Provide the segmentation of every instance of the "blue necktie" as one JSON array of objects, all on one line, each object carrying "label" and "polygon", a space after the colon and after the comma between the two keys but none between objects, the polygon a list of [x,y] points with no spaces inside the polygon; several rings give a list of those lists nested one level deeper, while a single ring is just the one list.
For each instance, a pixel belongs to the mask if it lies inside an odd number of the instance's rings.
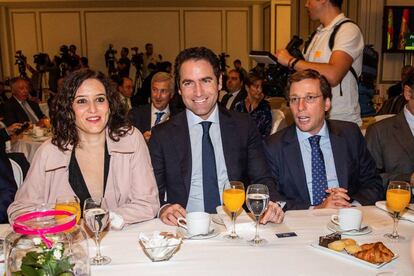
[{"label": "blue necktie", "polygon": [[161,121],[162,116],[166,113],[164,112],[156,112],[156,119],[154,125],[154,126],[159,124]]},{"label": "blue necktie", "polygon": [[204,208],[205,212],[210,213],[216,213],[216,207],[221,205],[217,176],[215,156],[214,149],[210,138],[209,131],[212,122],[205,121],[200,123],[203,127],[202,148],[202,164],[203,184],[203,188]]},{"label": "blue necktie", "polygon": [[312,169],[312,189],[313,205],[318,205],[322,202],[326,195],[325,190],[328,188],[327,183],[326,171],[324,161],[323,154],[319,144],[321,136],[317,135],[308,138],[311,146],[311,159]]}]

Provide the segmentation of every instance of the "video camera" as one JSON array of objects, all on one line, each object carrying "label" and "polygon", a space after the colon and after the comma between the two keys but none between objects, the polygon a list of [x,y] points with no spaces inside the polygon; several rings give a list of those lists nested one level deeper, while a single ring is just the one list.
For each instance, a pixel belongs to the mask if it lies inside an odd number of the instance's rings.
[{"label": "video camera", "polygon": [[132,47],[131,50],[132,55],[131,58],[131,62],[133,66],[135,66],[137,72],[141,70],[143,66],[144,60],[143,55],[145,55],[141,52],[139,52],[139,48],[137,47]]},{"label": "video camera", "polygon": [[226,64],[226,58],[231,56],[229,55],[224,52],[222,52],[222,53],[218,55],[218,57],[220,61],[220,71],[222,72],[226,72],[226,68],[230,67]]},{"label": "video camera", "polygon": [[111,76],[116,74],[115,60],[115,56],[117,52],[113,47],[112,43],[111,45],[110,43],[109,46],[105,53],[105,60],[106,66],[108,69],[108,74]]},{"label": "video camera", "polygon": [[17,50],[15,56],[15,64],[18,65],[18,69],[20,77],[27,79],[28,77],[26,71],[26,62],[27,60],[26,56],[23,55],[21,50]]},{"label": "video camera", "polygon": [[[285,97],[285,89],[287,82],[288,77],[295,71],[284,66],[277,62],[277,58],[268,52],[262,51],[251,51],[249,55],[253,59],[260,64],[260,63],[269,65],[264,69],[263,76],[264,77],[263,88],[264,93],[269,96]],[[295,35],[286,46],[286,50],[294,57],[303,60],[304,58],[299,48],[303,43],[302,39]]]},{"label": "video camera", "polygon": [[48,54],[44,53],[39,53],[33,56],[34,60],[34,64],[35,63],[37,68],[40,72],[44,72],[46,71],[46,67],[50,64],[50,60]]}]

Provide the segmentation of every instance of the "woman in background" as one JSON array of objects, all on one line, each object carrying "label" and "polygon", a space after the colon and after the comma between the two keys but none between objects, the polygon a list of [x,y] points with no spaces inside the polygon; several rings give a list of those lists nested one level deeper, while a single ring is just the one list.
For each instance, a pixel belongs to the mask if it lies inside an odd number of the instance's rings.
[{"label": "woman in background", "polygon": [[22,208],[44,203],[55,203],[57,197],[64,195],[75,195],[80,199],[82,207],[84,201],[90,197],[105,197],[113,219],[111,225],[117,228],[122,228],[124,224],[129,224],[151,219],[155,217],[159,208],[158,192],[146,144],[140,132],[127,122],[117,92],[111,88],[109,79],[101,73],[86,69],[75,71],[65,79],[63,87],[54,100],[51,111],[51,115],[53,138],[42,145],[37,151],[23,186],[18,190],[15,200],[8,209],[9,214]]},{"label": "woman in background", "polygon": [[234,109],[239,112],[249,113],[253,120],[255,121],[261,135],[264,138],[270,135],[272,124],[272,117],[271,108],[268,102],[264,100],[264,96],[262,88],[263,79],[257,75],[250,73],[245,80],[245,86],[247,93],[247,97],[243,100],[239,102],[235,105]]}]

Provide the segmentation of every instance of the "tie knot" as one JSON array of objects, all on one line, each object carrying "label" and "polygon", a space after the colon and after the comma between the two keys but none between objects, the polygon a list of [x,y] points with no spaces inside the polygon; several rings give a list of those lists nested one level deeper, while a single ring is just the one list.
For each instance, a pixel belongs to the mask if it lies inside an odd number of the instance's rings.
[{"label": "tie knot", "polygon": [[319,146],[319,141],[320,143],[321,136],[317,135],[313,135],[315,136],[312,136],[308,138],[310,143],[311,147],[318,146]]},{"label": "tie knot", "polygon": [[200,123],[202,126],[203,130],[203,134],[209,133],[209,129],[212,123],[213,122],[208,121],[204,121]]}]

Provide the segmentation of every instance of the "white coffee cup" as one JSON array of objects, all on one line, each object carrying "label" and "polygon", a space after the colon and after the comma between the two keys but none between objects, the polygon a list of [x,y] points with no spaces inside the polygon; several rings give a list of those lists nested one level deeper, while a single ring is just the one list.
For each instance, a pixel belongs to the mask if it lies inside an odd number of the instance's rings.
[{"label": "white coffee cup", "polygon": [[208,213],[202,212],[190,212],[192,213],[187,213],[186,218],[178,218],[177,221],[178,225],[183,228],[186,229],[189,234],[192,235],[208,234],[210,226],[210,216]]},{"label": "white coffee cup", "polygon": [[43,128],[37,127],[33,129],[34,131],[34,135],[38,137],[42,137],[44,135],[44,131]]},{"label": "white coffee cup", "polygon": [[360,229],[362,220],[362,213],[360,210],[352,208],[344,208],[346,209],[341,209],[338,211],[338,215],[333,215],[331,216],[331,220],[334,224],[338,225],[341,230],[345,230]]}]

